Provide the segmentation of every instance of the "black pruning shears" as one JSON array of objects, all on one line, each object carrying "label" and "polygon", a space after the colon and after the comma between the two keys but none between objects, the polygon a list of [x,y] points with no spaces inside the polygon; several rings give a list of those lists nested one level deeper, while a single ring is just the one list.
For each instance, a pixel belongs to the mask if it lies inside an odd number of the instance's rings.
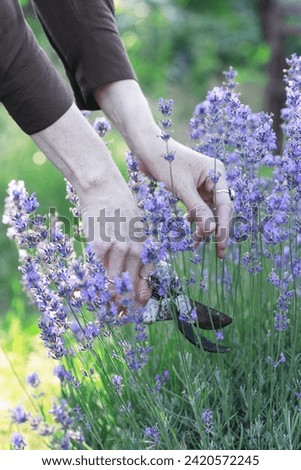
[{"label": "black pruning shears", "polygon": [[[230,348],[213,342],[201,335],[197,335],[195,326],[201,329],[208,330],[220,330],[233,322],[231,317],[197,301],[192,300],[177,287],[175,290],[171,290],[171,297],[163,297],[159,294],[160,286],[160,279],[157,274],[151,273],[148,278],[149,285],[152,290],[152,294],[144,310],[143,319],[144,323],[150,324],[157,321],[172,320],[174,317],[173,312],[176,313],[178,328],[188,341],[198,347],[202,347],[205,351],[213,353],[222,353],[229,352]],[[183,316],[188,318],[194,308],[196,315],[193,321],[183,321]]]}]

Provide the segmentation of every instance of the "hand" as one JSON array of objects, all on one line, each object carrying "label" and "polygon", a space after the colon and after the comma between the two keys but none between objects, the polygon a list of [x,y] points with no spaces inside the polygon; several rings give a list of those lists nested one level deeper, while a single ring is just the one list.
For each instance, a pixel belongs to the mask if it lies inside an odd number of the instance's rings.
[{"label": "hand", "polygon": [[[207,236],[213,233],[216,233],[216,251],[218,257],[223,258],[225,254],[229,232],[229,225],[232,213],[232,203],[229,196],[226,192],[219,192],[215,195],[215,190],[220,189],[228,189],[225,173],[225,169],[223,163],[219,160],[215,160],[192,150],[172,140],[169,147],[175,151],[175,158],[171,165],[171,175],[169,164],[163,157],[153,156],[151,161],[141,156],[141,169],[148,174],[165,183],[168,189],[174,191],[180,198],[187,208],[188,214],[188,220],[196,222],[196,230],[194,238],[197,245],[201,241]],[[212,174],[215,174],[220,177],[215,185],[210,176]]]},{"label": "hand", "polygon": [[94,252],[102,261],[107,270],[108,278],[114,280],[115,276],[120,276],[122,272],[128,272],[132,282],[136,300],[142,304],[146,303],[151,294],[147,281],[141,278],[143,268],[140,259],[143,242],[143,235],[141,217],[136,201],[119,171],[111,171],[107,180],[101,184],[90,188],[81,195],[80,202],[84,233]]}]

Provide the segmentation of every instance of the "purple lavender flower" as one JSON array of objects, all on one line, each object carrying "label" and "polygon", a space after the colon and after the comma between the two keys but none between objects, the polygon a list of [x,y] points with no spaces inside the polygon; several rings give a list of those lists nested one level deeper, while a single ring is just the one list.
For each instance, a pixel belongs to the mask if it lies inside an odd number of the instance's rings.
[{"label": "purple lavender flower", "polygon": [[[164,142],[168,143],[168,142],[171,138],[171,132],[163,132],[162,130],[160,137]],[[167,153],[165,156],[163,155],[166,160],[171,162],[172,161],[174,160],[174,155],[171,154],[173,153]]]},{"label": "purple lavender flower", "polygon": [[224,336],[222,331],[217,331],[216,334],[216,338],[219,342],[220,341],[224,340]]},{"label": "purple lavender flower", "polygon": [[288,327],[288,319],[286,314],[284,313],[277,313],[274,318],[274,322],[275,330],[280,331],[285,331]]},{"label": "purple lavender flower", "polygon": [[53,414],[55,421],[61,425],[63,430],[68,430],[71,426],[73,424],[74,418],[72,417],[66,401],[65,399],[61,400],[60,404],[57,404],[54,400],[52,409],[50,411],[51,414]]},{"label": "purple lavender flower", "polygon": [[158,444],[160,440],[160,433],[156,425],[153,427],[149,427],[145,428],[145,434],[148,439],[155,444]]},{"label": "purple lavender flower", "polygon": [[164,154],[163,155],[164,159],[170,163],[172,163],[174,161],[175,157],[175,153],[174,151],[170,151]]},{"label": "purple lavender flower", "polygon": [[274,269],[269,275],[268,278],[269,282],[271,282],[275,287],[280,288],[281,288],[281,282],[279,276],[275,271]]},{"label": "purple lavender flower", "polygon": [[212,169],[210,169],[208,173],[209,176],[212,182],[215,184],[219,181],[221,174],[220,172],[216,172]]},{"label": "purple lavender flower", "polygon": [[169,378],[169,372],[168,370],[164,370],[162,374],[157,374],[155,377],[155,383],[154,390],[157,394],[160,391],[161,387],[165,385]]},{"label": "purple lavender flower", "polygon": [[63,365],[59,364],[59,365],[55,367],[53,372],[55,376],[59,378],[60,382],[64,384],[67,380],[69,382],[71,381],[73,376],[72,375],[71,373],[66,371],[65,367]]},{"label": "purple lavender flower", "polygon": [[85,327],[84,332],[84,336],[88,339],[95,338],[99,335],[100,329],[95,323],[90,323]]},{"label": "purple lavender flower", "polygon": [[128,169],[130,172],[135,174],[136,173],[139,171],[139,167],[137,159],[134,156],[132,152],[127,152],[126,157],[126,161]]},{"label": "purple lavender flower", "polygon": [[135,346],[125,341],[120,344],[123,350],[124,358],[125,362],[132,371],[136,371],[140,370],[148,363],[149,355],[153,348],[146,345],[139,345]]},{"label": "purple lavender flower", "polygon": [[19,405],[20,406],[17,406],[12,410],[11,417],[13,423],[21,424],[26,422],[29,418],[29,414],[25,411],[23,407]]},{"label": "purple lavender flower", "polygon": [[25,197],[24,196],[23,203],[23,207],[26,213],[29,214],[30,214],[36,211],[36,210],[39,206],[39,204],[37,200],[36,195],[37,194],[33,193],[32,194]]},{"label": "purple lavender flower", "polygon": [[115,389],[120,396],[122,394],[123,386],[123,377],[119,375],[114,375],[112,378],[112,382]]},{"label": "purple lavender flower", "polygon": [[27,377],[27,383],[33,387],[33,388],[37,388],[40,384],[41,383],[39,378],[38,374],[34,372],[35,373],[33,373]]},{"label": "purple lavender flower", "polygon": [[34,213],[38,206],[38,202],[34,193],[30,195],[26,192],[25,187],[23,182],[12,181],[9,185],[8,190],[8,195],[5,201],[5,209],[3,219],[3,223],[10,225],[8,232],[8,236],[16,241],[20,246],[34,248],[47,237],[47,230],[42,221],[42,217]]},{"label": "purple lavender flower", "polygon": [[100,137],[103,137],[110,131],[111,127],[110,123],[103,117],[97,117],[94,122],[93,125],[93,127],[96,131]]},{"label": "purple lavender flower", "polygon": [[301,258],[294,258],[293,261],[292,271],[295,278],[300,278],[301,276]]},{"label": "purple lavender flower", "polygon": [[277,308],[275,312],[274,323],[275,329],[278,331],[284,331],[287,329],[289,321],[288,319],[288,315],[290,303],[292,298],[295,294],[294,290],[290,289],[291,284],[293,280],[293,275],[286,271],[280,276],[276,272],[274,268],[270,274],[269,273],[268,279],[277,289],[279,292],[277,300]]},{"label": "purple lavender flower", "polygon": [[198,319],[197,312],[195,308],[193,308],[190,313],[190,317],[192,321],[196,321]]},{"label": "purple lavender flower", "polygon": [[283,352],[280,352],[279,360],[278,361],[274,361],[269,355],[267,358],[267,360],[268,364],[275,368],[276,368],[280,365],[284,364],[286,361],[286,359]]},{"label": "purple lavender flower", "polygon": [[196,309],[192,309],[191,311],[187,312],[180,312],[179,319],[179,320],[184,322],[185,323],[189,323],[193,322],[197,320],[197,313]]},{"label": "purple lavender flower", "polygon": [[141,255],[141,259],[143,264],[156,264],[159,260],[160,259],[158,253],[157,247],[157,243],[156,242],[149,239],[147,239],[144,244],[143,247]]},{"label": "purple lavender flower", "polygon": [[31,418],[30,422],[30,426],[33,431],[38,431],[39,427],[43,420],[44,419],[40,416],[36,416],[36,417]]},{"label": "purple lavender flower", "polygon": [[162,98],[161,97],[158,101],[158,108],[160,112],[163,116],[169,116],[172,114],[173,106],[173,100],[171,99],[166,100],[166,101]]},{"label": "purple lavender flower", "polygon": [[133,290],[132,283],[129,275],[127,272],[123,272],[120,277],[116,276],[114,279],[115,289],[116,293],[120,295],[122,294],[131,293]]},{"label": "purple lavender flower", "polygon": [[16,232],[20,234],[21,233],[25,231],[29,224],[29,218],[25,215],[21,213],[16,213],[11,216],[11,221],[13,222]]},{"label": "purple lavender flower", "polygon": [[212,434],[213,432],[214,426],[213,415],[213,411],[209,409],[205,409],[202,413],[201,415],[201,419],[204,425],[204,429],[207,434]]},{"label": "purple lavender flower", "polygon": [[24,450],[25,446],[27,446],[23,436],[20,433],[16,432],[15,431],[11,439],[11,442],[13,446],[14,450]]},{"label": "purple lavender flower", "polygon": [[235,88],[237,85],[236,81],[235,81],[237,74],[237,73],[231,66],[228,70],[228,71],[223,72],[224,76],[225,76],[227,85],[229,89]]},{"label": "purple lavender flower", "polygon": [[172,126],[172,120],[170,119],[164,119],[160,120],[160,123],[164,129],[170,129]]},{"label": "purple lavender flower", "polygon": [[70,440],[69,435],[67,432],[62,438],[60,442],[60,449],[63,450],[70,450]]},{"label": "purple lavender flower", "polygon": [[80,217],[81,213],[79,199],[72,186],[70,182],[66,179],[65,178],[66,188],[66,199],[70,202],[73,207],[70,208],[71,213],[76,217]]},{"label": "purple lavender flower", "polygon": [[38,434],[41,436],[49,436],[53,435],[55,431],[55,427],[50,425],[49,423],[44,423],[43,427],[40,427],[38,431]]},{"label": "purple lavender flower", "polygon": [[188,260],[195,265],[197,265],[201,263],[202,259],[199,253],[195,252],[193,258],[189,257]]},{"label": "purple lavender flower", "polygon": [[193,274],[190,277],[185,279],[185,283],[186,287],[196,284],[197,281]]},{"label": "purple lavender flower", "polygon": [[151,263],[156,264],[163,260],[167,259],[171,255],[181,251],[192,251],[192,247],[193,243],[191,230],[189,222],[185,219],[180,209],[176,205],[179,200],[167,190],[163,184],[155,184],[152,188],[145,199],[140,205],[148,228],[147,235],[148,236],[143,246],[141,258],[144,264]]},{"label": "purple lavender flower", "polygon": [[139,319],[139,317],[135,319],[135,328],[134,328],[136,333],[135,336],[135,338],[138,344],[139,343],[145,341],[148,339],[148,336],[146,332],[146,327],[143,323],[143,319],[142,315]]}]

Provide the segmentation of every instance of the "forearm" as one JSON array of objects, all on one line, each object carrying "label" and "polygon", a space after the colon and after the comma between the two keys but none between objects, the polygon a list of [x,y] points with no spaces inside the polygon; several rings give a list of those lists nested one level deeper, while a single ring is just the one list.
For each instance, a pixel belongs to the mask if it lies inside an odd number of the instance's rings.
[{"label": "forearm", "polygon": [[47,157],[71,183],[80,197],[86,196],[96,188],[100,187],[108,181],[109,176],[119,172],[118,171],[105,145],[74,104],[73,104],[67,112],[56,122],[46,129],[31,136],[38,146]]},{"label": "forearm", "polygon": [[[142,164],[142,169],[167,185],[171,190],[170,171],[170,163],[162,157],[167,151],[167,146],[165,141],[161,138],[162,130],[155,121],[148,103],[138,83],[133,80],[123,80],[114,82],[98,88],[95,93],[95,98],[99,105],[111,121],[119,130],[130,149]],[[178,172],[178,176],[185,171],[191,172],[191,166],[195,161],[195,152],[172,138],[168,142],[168,151],[175,153],[175,159],[172,164],[173,172],[174,177]],[[207,171],[208,163],[212,164],[212,160],[204,156],[202,160],[204,171]],[[177,188],[178,194],[181,194],[186,190],[179,181]],[[199,175],[199,169],[195,174],[195,176]],[[197,185],[197,179],[193,182]]]},{"label": "forearm", "polygon": [[147,101],[138,83],[133,80],[124,80],[120,81],[115,81],[100,87],[95,92],[95,98],[100,107],[111,121],[119,130],[129,147],[138,158],[146,159],[160,155],[166,151],[166,146],[160,137],[161,131],[154,119]]}]

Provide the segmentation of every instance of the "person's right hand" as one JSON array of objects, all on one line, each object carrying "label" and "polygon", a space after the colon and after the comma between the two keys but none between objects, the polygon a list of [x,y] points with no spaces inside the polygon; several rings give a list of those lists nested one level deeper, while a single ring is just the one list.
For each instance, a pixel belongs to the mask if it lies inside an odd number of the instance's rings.
[{"label": "person's right hand", "polygon": [[[154,153],[151,160],[144,158],[143,154],[140,154],[141,170],[148,174],[165,183],[167,188],[172,191],[178,196],[186,206],[189,220],[196,222],[196,231],[194,237],[196,244],[215,232],[216,238],[216,252],[218,257],[223,258],[225,254],[229,232],[229,226],[232,213],[232,204],[228,192],[219,192],[215,195],[215,191],[219,189],[228,189],[225,172],[225,168],[223,164],[220,160],[211,158],[196,152],[189,148],[174,141],[170,141],[170,146],[175,152],[175,157],[170,170],[170,163],[164,159],[162,155]],[[209,175],[214,173],[220,177],[215,185]]]}]

